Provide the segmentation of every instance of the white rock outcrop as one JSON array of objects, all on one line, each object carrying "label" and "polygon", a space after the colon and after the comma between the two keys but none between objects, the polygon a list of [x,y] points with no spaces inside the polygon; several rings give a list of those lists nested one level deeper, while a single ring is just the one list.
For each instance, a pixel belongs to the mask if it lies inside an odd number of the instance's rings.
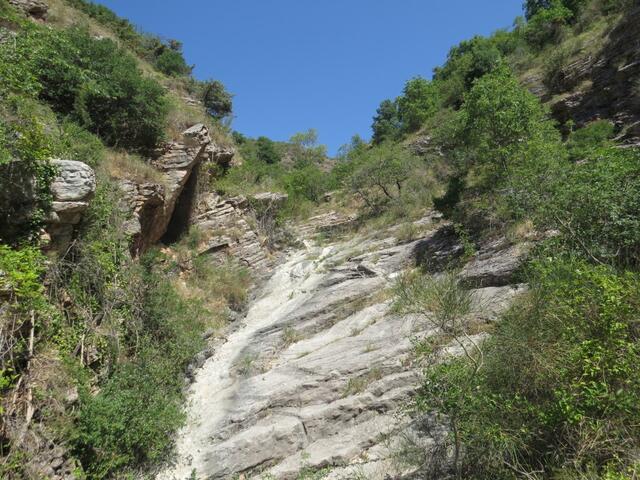
[{"label": "white rock outcrop", "polygon": [[[443,245],[443,239],[456,242],[433,216],[420,225],[428,231],[421,239],[402,243],[389,231],[387,235],[357,236],[325,246],[315,245],[291,253],[286,261],[277,266],[243,319],[234,323],[236,329],[211,345],[211,354],[194,374],[188,393],[187,424],[178,437],[176,462],[155,477],[159,480],[183,480],[195,471],[196,477],[212,480],[238,478],[292,480],[299,478],[303,470],[329,469],[328,479],[364,478],[382,480],[410,472],[395,462],[394,456],[407,440],[427,456],[447,432],[430,418],[412,418],[405,409],[422,380],[422,368],[413,355],[414,340],[437,334],[429,322],[417,315],[398,315],[392,311],[388,291],[399,273],[420,261],[421,255],[458,254],[452,244]],[[518,285],[473,289],[473,314],[478,322],[490,322],[507,307],[521,289]]]},{"label": "white rock outcrop", "polygon": [[68,246],[72,240],[75,226],[81,221],[83,214],[89,206],[89,202],[93,198],[96,188],[96,182],[95,173],[92,168],[83,162],[70,160],[55,159],[50,161],[57,170],[57,174],[51,185],[52,202],[52,209],[47,220],[46,230],[50,238],[49,249],[62,253]]}]

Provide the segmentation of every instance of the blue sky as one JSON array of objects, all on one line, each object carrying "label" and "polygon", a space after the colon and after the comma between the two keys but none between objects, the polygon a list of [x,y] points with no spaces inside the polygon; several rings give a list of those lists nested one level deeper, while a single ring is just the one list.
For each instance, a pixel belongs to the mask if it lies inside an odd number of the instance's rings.
[{"label": "blue sky", "polygon": [[434,67],[443,63],[451,46],[476,34],[489,34],[497,29],[510,27],[515,17],[521,14],[522,0],[137,0],[98,0],[134,23],[142,30],[182,41],[187,62],[197,65],[194,72],[199,79],[214,78],[221,80],[234,95],[234,129],[250,136],[266,135],[276,140],[286,140],[294,133],[316,127],[321,142],[327,144],[332,154],[355,133],[369,139],[371,120],[380,101],[398,96],[407,78],[419,75],[429,78]]}]

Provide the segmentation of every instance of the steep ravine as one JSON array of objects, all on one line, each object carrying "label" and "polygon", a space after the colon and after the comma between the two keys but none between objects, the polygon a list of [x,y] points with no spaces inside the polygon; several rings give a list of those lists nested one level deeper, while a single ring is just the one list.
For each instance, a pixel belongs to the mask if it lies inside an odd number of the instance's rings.
[{"label": "steep ravine", "polygon": [[[420,442],[420,448],[426,455],[433,440],[414,431],[411,418],[402,413],[420,381],[420,366],[415,364],[412,353],[412,339],[434,334],[422,318],[391,314],[390,288],[399,272],[421,260],[443,260],[459,252],[460,248],[437,219],[428,217],[417,223],[426,233],[422,239],[403,243],[395,238],[393,229],[375,237],[358,237],[324,246],[307,243],[305,248],[293,252],[277,267],[237,328],[211,346],[213,353],[196,375],[188,391],[187,423],[177,437],[174,463],[156,476],[161,480],[185,480],[195,471],[198,479],[255,478],[296,479],[303,468],[327,469],[325,478],[353,478],[382,479],[388,474],[408,473],[394,459],[401,442],[414,437]],[[474,315],[481,321],[490,321],[505,307],[521,287],[504,285],[476,289]],[[504,283],[518,259],[508,252],[507,269],[496,253],[497,262],[468,269],[470,280],[486,278],[487,270],[504,270],[495,284]]]}]

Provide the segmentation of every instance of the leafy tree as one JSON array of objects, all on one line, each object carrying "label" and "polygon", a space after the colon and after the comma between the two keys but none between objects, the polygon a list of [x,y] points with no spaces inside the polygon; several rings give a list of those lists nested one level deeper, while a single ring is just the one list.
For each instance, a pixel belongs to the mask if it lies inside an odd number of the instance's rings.
[{"label": "leafy tree", "polygon": [[397,103],[398,116],[401,123],[403,132],[413,132],[418,130],[431,115],[433,115],[440,105],[438,88],[431,82],[421,77],[417,77],[408,81],[405,85],[402,95],[398,98]]},{"label": "leafy tree", "polygon": [[162,52],[156,58],[154,64],[159,71],[171,76],[176,76],[187,75],[191,73],[192,67],[188,66],[181,51],[170,48],[164,48]]},{"label": "leafy tree", "polygon": [[316,130],[312,128],[304,132],[300,132],[295,134],[290,138],[288,152],[290,156],[294,161],[297,167],[303,167],[309,165],[318,164],[324,161],[327,155],[325,146],[318,144],[318,135]]},{"label": "leafy tree", "polygon": [[293,144],[305,149],[311,148],[318,144],[318,137],[317,130],[312,128],[304,132],[300,132],[295,134],[291,137],[289,141]]},{"label": "leafy tree", "polygon": [[226,90],[224,85],[219,80],[211,80],[204,83],[202,87],[202,100],[207,111],[214,119],[220,120],[232,114],[233,103],[232,100],[232,95]]},{"label": "leafy tree", "polygon": [[414,156],[403,147],[389,143],[385,143],[362,153],[356,161],[357,163],[350,184],[351,189],[362,198],[369,207],[376,207],[381,203],[398,199],[402,193],[403,185],[410,177],[415,168],[416,160]]},{"label": "leafy tree", "polygon": [[573,15],[576,15],[587,2],[586,0],[525,0],[524,5],[524,12],[527,20],[531,20],[536,15],[544,10],[549,10],[561,6],[571,11]]},{"label": "leafy tree", "polygon": [[373,132],[372,140],[374,144],[378,145],[388,140],[391,141],[397,139],[399,136],[401,128],[397,102],[390,100],[383,100],[377,110],[373,120],[372,128]]},{"label": "leafy tree", "polygon": [[259,160],[268,164],[275,164],[281,161],[280,156],[276,149],[273,141],[266,137],[262,136],[256,140],[256,153]]},{"label": "leafy tree", "polygon": [[327,186],[328,176],[315,165],[309,164],[292,170],[285,175],[283,179],[286,191],[292,199],[305,199],[315,202],[319,202],[322,196],[327,190]]},{"label": "leafy tree", "polygon": [[488,38],[477,36],[470,40],[464,41],[450,50],[445,66],[434,69],[434,79],[438,85],[446,105],[459,107],[462,102],[464,94],[472,87],[475,80],[492,71],[502,63],[502,56],[512,52],[514,35],[498,31],[494,36]]},{"label": "leafy tree", "polygon": [[358,159],[364,155],[369,146],[359,135],[354,135],[349,143],[340,147],[336,163],[331,172],[332,182],[336,187],[345,186],[348,182],[358,164]]},{"label": "leafy tree", "polygon": [[568,25],[575,18],[575,13],[559,0],[554,0],[549,3],[549,7],[538,10],[529,20],[524,33],[525,37],[530,45],[539,48],[553,40],[557,39],[564,26]]},{"label": "leafy tree", "polygon": [[537,137],[557,137],[552,124],[547,120],[545,110],[535,96],[519,85],[518,81],[507,67],[502,67],[479,79],[466,97],[463,110],[464,127],[463,132],[466,143],[475,149],[475,157],[479,163],[491,164],[506,173],[510,164],[518,161],[519,156],[517,152],[531,140]]}]

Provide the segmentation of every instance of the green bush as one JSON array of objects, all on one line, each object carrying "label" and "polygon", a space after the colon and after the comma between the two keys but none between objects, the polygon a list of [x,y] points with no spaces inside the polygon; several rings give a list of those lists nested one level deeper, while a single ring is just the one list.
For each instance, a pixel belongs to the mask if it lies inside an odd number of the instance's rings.
[{"label": "green bush", "polygon": [[216,80],[210,80],[202,83],[201,88],[202,92],[201,97],[204,105],[208,113],[215,119],[220,120],[230,115],[231,115],[233,107],[232,96],[220,81]]},{"label": "green bush", "polygon": [[440,105],[439,97],[439,93],[436,86],[431,82],[420,77],[417,77],[410,80],[406,83],[402,94],[397,100],[398,108],[398,114],[402,127],[403,132],[406,133],[417,131],[429,117],[433,115]]},{"label": "green bush", "polygon": [[49,161],[51,154],[51,138],[44,133],[44,127],[33,118],[16,124],[6,124],[0,120],[0,223],[4,226],[0,230],[0,242],[15,244],[36,240],[51,204],[50,184],[55,175],[55,169]]},{"label": "green bush", "polygon": [[466,97],[463,110],[465,117],[465,135],[468,135],[468,142],[479,150],[480,161],[496,161],[507,162],[513,147],[522,142],[537,135],[545,123],[545,111],[537,98],[521,87],[513,74],[506,68],[502,68],[481,78],[474,86]]},{"label": "green bush", "polygon": [[400,137],[401,125],[398,110],[398,106],[397,101],[387,100],[381,102],[373,119],[372,129],[373,133],[372,140],[374,144],[380,144],[386,141],[392,141],[396,140]]},{"label": "green bush", "polygon": [[[4,396],[17,382],[30,358],[28,347],[31,329],[39,335],[42,331],[50,311],[42,281],[45,273],[45,258],[39,249],[30,246],[16,250],[0,243],[0,293],[4,305],[0,311],[0,395]],[[3,405],[0,405],[0,415],[3,415]],[[1,474],[4,467],[0,467]]]},{"label": "green bush", "polygon": [[128,241],[120,230],[121,212],[116,208],[118,191],[107,183],[102,186],[92,204],[80,239],[52,275],[53,289],[65,298],[72,298],[71,306],[66,308],[66,320],[53,338],[61,352],[71,355],[79,341],[94,353],[90,360],[81,360],[99,374],[100,394],[92,395],[80,378],[81,393],[80,406],[73,425],[62,433],[70,442],[73,454],[79,459],[89,479],[102,479],[158,460],[170,444],[172,434],[183,419],[181,411],[183,377],[186,366],[203,346],[202,333],[208,314],[198,301],[186,301],[179,296],[166,273],[162,269],[163,259],[154,253],[146,255],[138,266],[132,263],[128,254]]},{"label": "green bush", "polygon": [[100,136],[107,144],[137,150],[148,150],[156,146],[162,137],[167,109],[163,89],[157,82],[143,76],[134,59],[109,39],[95,39],[86,31],[79,29],[61,31],[32,25],[18,35],[14,48],[4,49],[0,53],[0,66],[15,61],[22,63],[13,70],[26,71],[35,81],[27,82],[30,88],[15,87],[19,93],[38,93],[40,98],[50,103],[56,112],[72,116],[79,123]]},{"label": "green bush", "polygon": [[154,64],[158,70],[167,75],[176,76],[187,75],[191,73],[192,68],[187,65],[182,53],[180,51],[169,48],[164,48],[162,52],[155,59]]},{"label": "green bush", "polygon": [[514,51],[518,36],[498,30],[493,36],[487,38],[478,36],[462,42],[451,49],[444,65],[434,69],[434,79],[441,93],[445,105],[459,107],[463,100],[465,92],[469,90],[477,79],[492,71],[503,63],[503,56]]},{"label": "green bush", "polygon": [[604,147],[613,146],[612,138],[615,132],[615,127],[610,121],[604,120],[599,120],[592,123],[572,132],[567,142],[570,158],[572,161],[584,160],[591,156],[595,151]]},{"label": "green bush", "polygon": [[281,159],[279,154],[275,147],[274,142],[267,137],[261,136],[256,141],[256,153],[258,160],[268,164],[274,164],[279,163]]},{"label": "green bush", "polygon": [[457,458],[456,478],[499,479],[519,478],[518,472],[542,471],[544,478],[554,478],[554,472],[575,472],[575,477],[591,469],[624,472],[632,463],[633,453],[638,447],[640,411],[636,400],[640,390],[640,346],[636,321],[636,306],[640,300],[639,277],[633,273],[619,274],[605,267],[595,267],[586,263],[556,258],[537,265],[532,282],[532,291],[512,309],[497,326],[493,337],[483,345],[485,364],[476,374],[474,364],[464,359],[455,360],[430,368],[416,405],[422,410],[437,409],[456,426],[451,441],[458,442],[464,454]]},{"label": "green bush", "polygon": [[525,0],[524,5],[524,9],[525,17],[530,20],[536,15],[546,10],[552,9],[561,6],[570,11],[573,15],[577,15],[580,11],[588,2],[588,0]]},{"label": "green bush", "polygon": [[546,201],[541,203],[536,216],[540,224],[561,230],[562,236],[555,240],[561,243],[563,249],[567,249],[594,261],[637,268],[640,264],[640,179],[639,173],[640,155],[637,151],[609,148],[592,155],[588,162],[572,165],[566,169],[566,173],[553,184],[553,193]]},{"label": "green bush", "polygon": [[150,270],[149,265],[142,274],[145,290],[140,311],[143,315],[137,325],[128,327],[131,333],[130,341],[135,343],[135,354],[130,360],[118,365],[97,396],[85,395],[71,437],[75,453],[82,463],[90,479],[106,478],[126,467],[130,468],[159,460],[172,442],[172,434],[184,419],[181,408],[184,370],[195,354],[203,347],[202,333],[205,316],[197,304],[191,304],[181,299],[168,281]]},{"label": "green bush", "polygon": [[557,41],[566,26],[575,18],[574,12],[565,6],[561,0],[554,0],[549,3],[549,8],[537,10],[535,14],[529,19],[524,32],[524,36],[529,44],[534,47],[539,49],[552,41]]},{"label": "green bush", "polygon": [[284,175],[283,182],[286,191],[292,199],[305,199],[314,202],[319,202],[322,196],[327,190],[327,184],[328,176],[315,165],[308,165],[300,168],[296,168]]}]

